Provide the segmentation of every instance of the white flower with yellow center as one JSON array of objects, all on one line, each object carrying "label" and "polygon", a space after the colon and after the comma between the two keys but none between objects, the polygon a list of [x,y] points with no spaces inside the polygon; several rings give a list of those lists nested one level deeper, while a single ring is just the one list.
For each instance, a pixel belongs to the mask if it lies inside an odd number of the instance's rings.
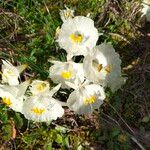
[{"label": "white flower with yellow center", "polygon": [[30,84],[30,90],[32,94],[33,95],[37,95],[42,94],[46,92],[48,92],[50,87],[49,86],[49,82],[45,81],[37,80],[33,80],[32,84]]},{"label": "white flower with yellow center", "polygon": [[60,16],[62,21],[64,22],[68,20],[68,19],[72,19],[74,16],[74,10],[72,10],[67,7],[65,8],[67,9],[61,10],[60,11]]},{"label": "white flower with yellow center", "polygon": [[59,117],[62,117],[64,113],[64,110],[61,105],[56,99],[52,98],[53,94],[59,90],[60,86],[60,84],[54,88],[48,93],[46,93],[42,95],[36,96],[32,96],[26,99],[23,106],[23,113],[26,118],[33,121],[40,122],[49,122],[53,120],[55,120]]},{"label": "white flower with yellow center", "polygon": [[143,0],[142,5],[143,7],[141,11],[143,14],[142,16],[146,15],[145,16],[147,21],[150,22],[150,0]]},{"label": "white flower with yellow center", "polygon": [[85,58],[83,63],[83,67],[85,72],[85,77],[86,75],[87,79],[93,82],[101,85],[110,87],[112,91],[114,91],[120,88],[123,83],[125,82],[125,78],[121,77],[121,61],[118,53],[116,53],[114,47],[109,44],[104,43],[100,45],[95,47],[93,50],[93,52],[88,54]]},{"label": "white flower with yellow center", "polygon": [[[96,28],[94,26],[94,21],[91,19],[87,17],[81,16],[77,16],[72,19],[69,19],[64,22],[60,30],[59,37],[58,35],[58,40],[57,40],[61,48],[65,49],[69,56],[70,57],[77,55],[86,55],[89,49],[91,49],[95,46],[98,39],[98,32]],[[87,48],[88,46],[88,50]]]},{"label": "white flower with yellow center", "polygon": [[51,66],[49,71],[50,73],[49,75],[53,82],[56,83],[60,83],[62,84],[62,88],[71,88],[69,87],[65,84],[65,81],[68,81],[73,83],[77,85],[82,83],[84,81],[84,77],[83,64],[79,63],[75,63],[71,61],[65,62],[53,61],[54,65]]},{"label": "white flower with yellow center", "polygon": [[8,83],[10,85],[18,85],[19,83],[19,79],[18,81],[19,75],[27,66],[28,65],[21,65],[16,67],[12,65],[9,61],[2,60],[2,72],[0,72],[0,73],[2,76],[2,83]]},{"label": "white flower with yellow center", "polygon": [[105,98],[106,97],[105,94],[103,87],[99,86],[101,85],[94,84],[90,84],[92,85],[84,85],[79,87],[69,95],[69,97],[67,101],[67,106],[76,113],[79,114],[86,114],[91,113],[95,110],[93,109],[99,109],[100,105],[103,104],[103,101]]},{"label": "white flower with yellow center", "polygon": [[2,103],[9,107],[15,111],[20,112],[22,112],[23,101],[25,92],[29,84],[29,82],[27,81],[24,82],[16,86],[0,85],[0,96]]}]

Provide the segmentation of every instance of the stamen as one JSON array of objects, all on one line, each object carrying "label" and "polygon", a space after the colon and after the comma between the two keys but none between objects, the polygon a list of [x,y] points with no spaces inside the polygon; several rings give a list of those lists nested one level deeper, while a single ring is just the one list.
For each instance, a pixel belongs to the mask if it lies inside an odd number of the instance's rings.
[{"label": "stamen", "polygon": [[76,43],[81,43],[83,39],[83,36],[80,34],[71,34],[70,37],[71,40]]},{"label": "stamen", "polygon": [[103,67],[102,64],[99,64],[97,68],[98,72],[100,72],[101,71]]},{"label": "stamen", "polygon": [[96,59],[92,61],[92,64],[95,69],[99,72],[103,69],[103,65],[101,64],[99,64],[99,63]]},{"label": "stamen", "polygon": [[46,85],[45,83],[39,83],[41,84],[37,84],[36,87],[38,91],[43,91],[45,89]]},{"label": "stamen", "polygon": [[105,68],[105,70],[107,74],[110,73],[112,69],[111,65],[107,65]]},{"label": "stamen", "polygon": [[65,71],[61,72],[61,74],[62,78],[67,79],[67,80],[71,78],[72,76],[72,71]]},{"label": "stamen", "polygon": [[36,115],[40,115],[46,111],[44,108],[41,109],[36,107],[30,110],[33,111]]},{"label": "stamen", "polygon": [[9,70],[6,70],[6,73],[9,75],[13,75],[13,72]]},{"label": "stamen", "polygon": [[86,105],[94,103],[96,101],[96,97],[93,95],[88,98],[85,98],[84,101],[85,106]]},{"label": "stamen", "polygon": [[67,18],[72,17],[71,12],[72,11],[66,11],[64,14],[65,17]]}]

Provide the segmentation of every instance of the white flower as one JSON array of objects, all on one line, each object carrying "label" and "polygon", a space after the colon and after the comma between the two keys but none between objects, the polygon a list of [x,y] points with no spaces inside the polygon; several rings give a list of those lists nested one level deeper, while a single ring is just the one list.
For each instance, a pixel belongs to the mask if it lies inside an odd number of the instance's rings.
[{"label": "white flower", "polygon": [[85,75],[87,78],[88,79],[94,83],[100,84],[101,85],[110,87],[113,92],[119,88],[120,88],[123,83],[124,83],[125,80],[126,79],[121,77],[121,61],[118,53],[116,53],[114,47],[109,44],[104,43],[100,45],[95,47],[93,50],[93,52],[89,53],[85,58],[83,63],[83,67],[85,72]]},{"label": "white flower", "polygon": [[84,80],[84,76],[83,65],[80,63],[75,63],[71,61],[65,62],[53,61],[54,65],[51,66],[49,71],[50,73],[50,77],[54,83],[60,83],[62,84],[62,88],[69,88],[65,83],[65,81],[68,81],[73,83],[77,85],[82,83]]},{"label": "white flower", "polygon": [[37,80],[33,80],[32,85],[31,83],[30,87],[31,85],[30,90],[32,94],[33,95],[37,95],[42,94],[46,92],[48,92],[50,87],[49,88],[49,83],[46,81]]},{"label": "white flower", "polygon": [[[91,19],[87,17],[81,16],[77,16],[72,19],[69,19],[64,22],[60,30],[60,32],[58,38],[58,42],[61,48],[64,48],[70,57],[77,55],[86,55],[88,50],[91,49],[95,46],[98,39],[98,32],[96,28],[94,26],[94,21]],[[88,49],[87,48],[88,46]]]},{"label": "white flower", "polygon": [[61,10],[60,11],[60,16],[62,21],[64,22],[68,20],[68,19],[72,19],[74,16],[74,10],[69,9],[68,7],[64,7],[67,9]]},{"label": "white flower", "polygon": [[0,96],[2,100],[2,101],[5,105],[9,107],[15,111],[20,112],[22,112],[23,101],[25,92],[29,84],[29,81],[26,81],[16,86],[2,85],[0,85]]},{"label": "white flower", "polygon": [[56,99],[52,98],[53,94],[59,90],[60,86],[60,84],[58,85],[48,93],[46,93],[42,95],[36,96],[32,96],[28,98],[24,101],[23,109],[23,113],[26,118],[33,121],[40,122],[49,122],[53,120],[55,120],[59,117],[62,117],[64,113],[64,110],[61,105]]},{"label": "white flower", "polygon": [[142,5],[143,7],[141,11],[143,14],[142,16],[144,16],[145,14],[146,20],[150,22],[150,1],[148,0],[143,0]]},{"label": "white flower", "polygon": [[68,99],[67,102],[68,107],[72,110],[76,112],[74,113],[81,114],[86,114],[91,113],[95,110],[93,109],[99,109],[99,108],[106,96],[105,95],[104,89],[100,85],[94,84],[90,84],[92,85],[87,85],[81,86],[74,91],[70,94]]},{"label": "white flower", "polygon": [[17,85],[19,84],[18,77],[19,79],[19,75],[27,66],[28,65],[24,65],[18,66],[16,67],[12,65],[9,61],[2,60],[3,64],[2,65],[2,73],[1,71],[2,79],[2,83],[8,83],[10,85]]}]

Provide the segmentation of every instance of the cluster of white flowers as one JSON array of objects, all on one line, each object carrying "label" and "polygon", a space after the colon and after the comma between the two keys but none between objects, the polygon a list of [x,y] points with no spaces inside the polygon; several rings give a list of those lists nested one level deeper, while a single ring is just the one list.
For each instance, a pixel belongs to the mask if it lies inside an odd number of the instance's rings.
[{"label": "cluster of white flowers", "polygon": [[[26,81],[22,83],[19,83],[20,74],[28,65],[22,65],[17,67],[13,66],[10,62],[2,60],[2,69],[1,73],[2,79],[2,84],[0,84],[0,96],[3,103],[15,111],[22,113],[27,119],[39,122],[49,122],[63,116],[64,112],[63,105],[67,106],[77,114],[85,114],[92,113],[95,109],[99,109],[100,106],[103,102],[106,97],[105,90],[106,87],[110,87],[113,92],[117,90],[124,84],[126,79],[121,76],[121,61],[118,53],[116,53],[114,48],[109,44],[103,43],[100,45],[96,46],[97,41],[99,36],[98,30],[94,27],[94,21],[88,17],[80,16],[74,16],[74,11],[67,8],[60,12],[61,18],[63,22],[62,26],[57,34],[57,41],[61,48],[65,49],[67,53],[67,62],[51,61],[52,65],[49,70],[49,76],[54,83],[59,84],[55,87],[50,90],[50,85],[48,81],[35,80],[31,81]],[[60,88],[65,89],[73,89],[73,92],[69,96],[65,104],[58,100],[52,97]],[[73,56],[77,56],[80,55],[84,56],[83,63],[77,63],[73,61]]]},{"label": "cluster of white flowers", "polygon": [[[120,88],[125,82],[126,78],[122,77],[121,72],[121,61],[118,53],[116,53],[114,48],[110,44],[104,43],[100,45],[96,46],[99,36],[98,30],[94,27],[94,21],[88,17],[80,16],[74,16],[74,11],[68,8],[65,10],[61,10],[60,15],[63,22],[61,27],[57,33],[57,41],[60,47],[67,52],[67,62],[53,61],[50,62],[54,64],[50,68],[49,73],[50,71],[50,77],[54,83],[61,83],[61,88],[74,89],[74,90],[69,96],[67,102],[67,106],[77,114],[83,114],[92,113],[94,109],[98,109],[103,102],[106,97],[105,91],[105,87],[110,87],[113,93]],[[77,63],[73,61],[73,57],[77,56],[84,56],[83,63]]]},{"label": "cluster of white flowers", "polygon": [[61,105],[60,102],[52,97],[54,93],[56,93],[59,89],[61,85],[62,84],[58,84],[57,86],[50,90],[50,87],[49,82],[45,81],[35,80],[34,79],[30,85],[31,80],[28,80],[22,83],[19,83],[20,74],[27,66],[28,65],[23,65],[15,67],[10,62],[2,60],[2,69],[1,73],[2,79],[2,84],[0,84],[0,97],[3,104],[4,104],[15,111],[24,114],[24,115],[27,119],[39,122],[49,122],[63,116],[64,112],[64,110]]}]

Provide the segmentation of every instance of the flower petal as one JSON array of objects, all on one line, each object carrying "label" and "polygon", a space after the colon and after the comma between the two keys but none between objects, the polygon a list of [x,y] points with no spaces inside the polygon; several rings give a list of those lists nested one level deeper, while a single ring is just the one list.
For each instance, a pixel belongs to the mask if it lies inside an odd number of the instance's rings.
[{"label": "flower petal", "polygon": [[81,114],[86,114],[91,113],[95,110],[93,109],[98,109],[103,102],[103,100],[104,100],[106,96],[105,95],[104,89],[100,86],[95,84],[90,84],[92,85],[86,85],[82,87],[79,87],[79,89],[77,89],[70,94],[68,99],[67,102],[68,107],[72,110],[76,112],[74,113]]},{"label": "flower petal", "polygon": [[31,97],[24,102],[23,109],[23,113],[26,118],[33,121],[40,122],[52,122],[50,121],[55,120],[59,117],[62,117],[64,113],[64,109],[61,106],[54,98],[47,96],[33,96]]},{"label": "flower petal", "polygon": [[71,61],[67,61],[69,62],[57,62],[53,65],[51,66],[49,70],[50,70],[50,74],[49,75],[53,82],[56,83],[61,83],[61,87],[64,88],[69,88],[67,89],[71,88],[67,85],[66,86],[66,81],[70,82],[76,85],[77,85],[81,84],[84,80],[84,76],[83,65],[80,63],[75,63]]},{"label": "flower petal", "polygon": [[[120,80],[119,77],[121,77],[121,60],[119,55],[115,50],[112,45],[104,43],[100,44],[102,45],[96,46],[93,50],[93,54],[92,52],[87,55],[84,60],[83,65],[85,75],[87,78],[89,80],[94,83],[99,84],[105,87],[110,87],[111,89],[115,89],[117,90],[121,86],[123,82],[116,82],[114,81]],[[114,88],[111,88],[112,87]]]},{"label": "flower petal", "polygon": [[[85,56],[90,48],[90,50],[95,46],[98,39],[98,32],[96,28],[94,26],[94,21],[91,19],[87,17],[81,16],[77,16],[72,19],[69,19],[64,22],[60,30],[59,37],[58,35],[58,40],[57,40],[61,48],[65,49],[68,55],[69,60],[70,58],[70,56],[83,55]],[[88,47],[89,49],[86,48]]]},{"label": "flower petal", "polygon": [[50,90],[48,94],[49,96],[53,96],[54,94],[55,93],[60,89],[61,85],[61,83],[59,84]]}]

